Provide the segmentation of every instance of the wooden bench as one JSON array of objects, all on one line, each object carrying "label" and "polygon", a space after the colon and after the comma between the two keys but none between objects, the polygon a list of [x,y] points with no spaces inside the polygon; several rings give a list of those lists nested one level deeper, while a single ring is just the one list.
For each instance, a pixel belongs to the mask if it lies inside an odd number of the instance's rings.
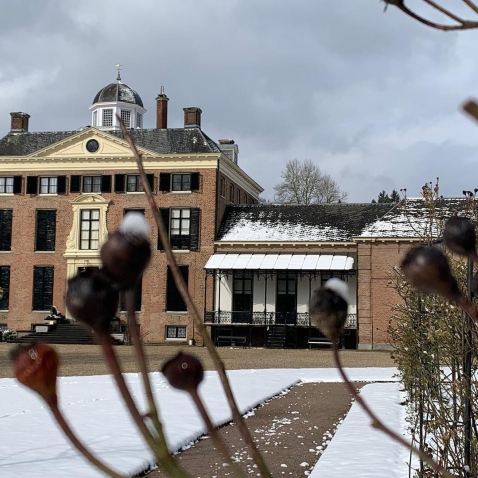
[{"label": "wooden bench", "polygon": [[241,344],[241,345],[245,346],[246,342],[246,337],[244,336],[221,335],[220,335],[216,337],[215,342],[217,346],[220,345],[229,345],[234,346],[237,344]]},{"label": "wooden bench", "polygon": [[312,345],[323,346],[321,345],[326,345],[330,346],[333,344],[332,343],[328,338],[324,337],[310,337],[308,340],[308,345],[310,350],[312,346]]}]

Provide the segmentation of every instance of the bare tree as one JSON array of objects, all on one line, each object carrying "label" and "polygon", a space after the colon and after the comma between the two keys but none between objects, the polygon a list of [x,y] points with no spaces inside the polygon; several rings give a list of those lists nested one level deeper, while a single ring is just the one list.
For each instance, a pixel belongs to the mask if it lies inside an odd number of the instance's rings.
[{"label": "bare tree", "polygon": [[340,202],[347,198],[347,193],[342,191],[336,182],[332,179],[330,175],[323,174],[318,166],[309,159],[300,162],[297,158],[288,162],[285,170],[281,172],[282,182],[274,186],[275,194],[275,200],[280,203],[305,205],[329,203]]}]

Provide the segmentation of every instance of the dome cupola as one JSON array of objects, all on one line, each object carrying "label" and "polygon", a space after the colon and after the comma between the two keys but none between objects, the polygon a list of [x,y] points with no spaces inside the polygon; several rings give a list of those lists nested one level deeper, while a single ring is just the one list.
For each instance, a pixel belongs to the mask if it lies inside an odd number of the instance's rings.
[{"label": "dome cupola", "polygon": [[118,71],[116,82],[110,84],[101,89],[96,95],[90,108],[92,115],[92,126],[99,129],[110,130],[114,130],[119,129],[119,124],[115,116],[119,115],[127,128],[143,128],[143,115],[146,111],[143,106],[142,100],[138,93],[127,85],[121,82],[120,67],[118,63],[116,67]]}]

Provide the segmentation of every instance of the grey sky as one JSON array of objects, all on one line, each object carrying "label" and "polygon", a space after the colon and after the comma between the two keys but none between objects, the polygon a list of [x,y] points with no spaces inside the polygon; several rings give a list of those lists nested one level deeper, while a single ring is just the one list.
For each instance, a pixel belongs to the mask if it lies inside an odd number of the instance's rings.
[{"label": "grey sky", "polygon": [[121,62],[123,81],[139,92],[146,108],[145,127],[155,127],[155,98],[163,84],[169,99],[169,127],[181,127],[183,120],[182,107],[201,106],[203,130],[214,139],[232,138],[240,145],[239,165],[265,188],[264,196],[270,198],[286,162],[293,158],[313,160],[349,194],[349,202],[368,202],[382,190],[407,188],[409,196],[419,196],[422,184],[439,176],[443,195],[461,195],[461,190],[478,188],[478,178],[471,179],[478,170],[478,128],[457,109],[466,97],[478,95],[478,66],[475,61],[478,31],[444,33],[427,29],[390,7],[385,15],[379,0],[139,0],[130,3],[122,0],[37,0],[1,0],[0,5],[0,135],[9,132],[11,110],[30,113],[30,131],[72,130],[90,123],[89,107],[97,91],[116,78],[115,63]]}]

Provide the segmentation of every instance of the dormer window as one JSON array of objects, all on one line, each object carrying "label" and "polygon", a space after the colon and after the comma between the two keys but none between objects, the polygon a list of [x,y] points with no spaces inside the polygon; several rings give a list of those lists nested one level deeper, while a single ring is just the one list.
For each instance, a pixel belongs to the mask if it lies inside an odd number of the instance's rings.
[{"label": "dormer window", "polygon": [[131,126],[131,111],[129,110],[123,110],[122,108],[121,113],[121,119],[123,123],[126,128],[130,128]]},{"label": "dormer window", "polygon": [[112,127],[113,125],[113,109],[103,109],[102,114],[102,126],[105,127]]}]

